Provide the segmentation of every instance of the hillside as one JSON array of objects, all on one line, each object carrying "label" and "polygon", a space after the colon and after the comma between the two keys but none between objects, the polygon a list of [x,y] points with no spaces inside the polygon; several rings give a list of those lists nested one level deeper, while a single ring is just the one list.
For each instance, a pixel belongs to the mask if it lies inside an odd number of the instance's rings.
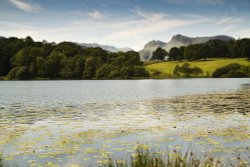
[{"label": "hillside", "polygon": [[184,63],[188,63],[192,66],[190,67],[198,67],[202,69],[203,70],[203,74],[199,76],[202,77],[206,77],[211,76],[211,75],[216,69],[227,65],[233,63],[237,63],[243,65],[250,66],[250,62],[248,59],[244,58],[228,59],[230,58],[212,58],[214,59],[209,59],[206,61],[188,61],[178,62],[180,61],[163,62],[147,65],[145,66],[146,70],[148,70],[151,75],[151,77],[155,77],[151,74],[155,72],[160,72],[160,78],[162,78],[171,77],[171,76],[176,65],[183,65]]},{"label": "hillside", "polygon": [[147,43],[141,51],[139,51],[141,60],[144,61],[145,61],[149,60],[152,56],[153,51],[154,51],[159,47],[168,51],[172,48],[175,47],[187,46],[193,44],[205,43],[212,40],[218,40],[227,41],[234,40],[234,38],[228,36],[222,35],[215,36],[209,37],[189,37],[178,34],[179,35],[174,35],[171,40],[167,43],[158,40],[156,41],[154,40]]}]

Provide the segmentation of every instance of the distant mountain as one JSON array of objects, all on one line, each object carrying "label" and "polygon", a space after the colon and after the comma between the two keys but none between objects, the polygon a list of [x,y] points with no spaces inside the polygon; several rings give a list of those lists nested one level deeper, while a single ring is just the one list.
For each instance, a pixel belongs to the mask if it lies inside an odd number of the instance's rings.
[{"label": "distant mountain", "polygon": [[154,41],[151,41],[145,45],[143,50],[139,51],[140,56],[141,60],[146,61],[144,60],[149,60],[152,56],[152,52],[156,50],[159,47],[164,48],[166,45],[167,44],[163,42],[158,40],[157,41],[153,40]]},{"label": "distant mountain", "polygon": [[88,48],[91,47],[95,47],[93,48],[98,47],[99,47],[110,52],[121,52],[119,51],[123,52],[132,51],[132,49],[127,47],[121,48],[117,48],[113,46],[106,45],[102,45],[94,43],[78,43],[80,46]]},{"label": "distant mountain", "polygon": [[175,47],[187,46],[191,44],[205,43],[211,40],[218,40],[227,41],[234,40],[234,38],[228,36],[222,35],[215,36],[209,37],[195,37],[195,38],[184,36],[179,34],[174,36],[173,36],[171,40],[167,43],[160,41],[157,40],[156,42],[155,40],[148,42],[140,52],[139,50],[141,60],[144,61],[145,61],[149,60],[152,56],[153,51],[159,47],[160,47],[168,51],[172,48]]}]

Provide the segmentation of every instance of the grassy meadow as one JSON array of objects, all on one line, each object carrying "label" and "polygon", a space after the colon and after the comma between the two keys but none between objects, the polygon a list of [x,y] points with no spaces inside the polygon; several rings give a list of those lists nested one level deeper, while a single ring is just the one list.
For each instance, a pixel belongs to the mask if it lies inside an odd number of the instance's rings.
[{"label": "grassy meadow", "polygon": [[229,58],[210,58],[212,59],[208,59],[205,61],[175,61],[167,62],[149,63],[145,65],[145,67],[149,72],[154,79],[154,73],[161,73],[157,76],[160,78],[166,78],[170,77],[171,78],[173,74],[173,71],[176,65],[182,65],[185,63],[189,63],[191,67],[198,67],[202,69],[203,70],[203,74],[202,74],[198,77],[210,77],[213,72],[218,68],[225,66],[232,63],[237,63],[242,65],[249,66],[250,65],[250,61],[246,58],[237,58],[233,59]]}]

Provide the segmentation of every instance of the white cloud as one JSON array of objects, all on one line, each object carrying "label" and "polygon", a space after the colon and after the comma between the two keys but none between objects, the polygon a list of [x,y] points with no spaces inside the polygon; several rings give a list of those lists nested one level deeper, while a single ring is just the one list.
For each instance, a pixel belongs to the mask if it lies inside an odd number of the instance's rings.
[{"label": "white cloud", "polygon": [[36,36],[36,35],[38,31],[34,27],[20,24],[16,23],[12,23],[3,21],[0,21],[0,36],[4,36],[7,37],[12,36],[16,37],[25,38],[27,36]]},{"label": "white cloud", "polygon": [[96,10],[89,12],[88,14],[92,19],[97,20],[101,20],[103,18],[103,14],[100,12]]},{"label": "white cloud", "polygon": [[244,17],[240,17],[230,16],[232,17],[228,16],[224,16],[220,18],[219,19],[217,23],[218,24],[236,24],[241,22],[246,18]]},{"label": "white cloud", "polygon": [[169,15],[162,13],[149,13],[144,11],[139,8],[135,8],[138,15],[142,17],[141,19],[127,21],[122,23],[118,22],[113,24],[120,28],[118,28],[118,30],[110,34],[105,36],[104,39],[107,41],[131,40],[145,40],[150,36],[164,32],[166,32],[172,29],[180,27],[187,26],[195,24],[202,23],[210,21],[210,19],[204,18],[200,18],[192,17],[181,19],[175,18]]},{"label": "white cloud", "polygon": [[134,10],[136,14],[145,19],[149,19],[154,20],[160,19],[167,16],[171,16],[166,14],[167,13],[154,13],[146,12],[139,7],[137,5]]},{"label": "white cloud", "polygon": [[[135,11],[136,17],[130,17],[115,19],[104,19],[97,21],[93,19],[92,20],[80,19],[71,21],[71,19],[64,20],[62,24],[68,26],[63,26],[59,25],[51,27],[45,25],[40,27],[27,27],[24,25],[14,24],[8,25],[13,29],[9,29],[3,26],[0,21],[0,31],[2,35],[9,34],[20,37],[25,37],[27,33],[27,35],[31,35],[34,39],[39,40],[46,39],[49,41],[62,41],[66,40],[70,41],[83,42],[99,43],[117,46],[122,47],[126,46],[131,47],[136,50],[138,50],[142,48],[144,44],[153,38],[162,39],[162,38],[159,34],[163,33],[167,33],[171,30],[177,28],[204,23],[212,21],[206,17],[186,16],[188,17],[177,18],[164,13],[158,13],[146,12],[140,8],[136,8]],[[63,20],[57,20],[60,22]]]},{"label": "white cloud", "polygon": [[250,29],[244,29],[242,30],[241,30],[236,34],[239,35],[240,38],[250,38]]},{"label": "white cloud", "polygon": [[225,27],[223,29],[226,31],[232,30],[233,29],[240,25],[240,23],[244,22],[245,19],[246,21],[247,16],[243,16],[239,17],[235,16],[230,16],[227,15],[223,16],[216,21],[217,24]]},{"label": "white cloud", "polygon": [[42,10],[42,9],[39,5],[26,2],[23,0],[9,0],[13,5],[19,9],[24,11],[27,12],[37,12]]}]

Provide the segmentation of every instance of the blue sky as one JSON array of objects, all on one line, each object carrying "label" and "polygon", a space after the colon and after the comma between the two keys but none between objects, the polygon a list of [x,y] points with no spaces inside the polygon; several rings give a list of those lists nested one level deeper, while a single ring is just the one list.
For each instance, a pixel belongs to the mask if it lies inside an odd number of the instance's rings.
[{"label": "blue sky", "polygon": [[208,36],[225,34],[237,38],[250,37],[250,0],[0,0],[0,36],[10,37],[11,36],[21,37],[32,36],[34,40],[41,40],[45,39],[50,42],[70,41],[113,45],[119,47],[130,47],[136,50],[142,49],[144,44],[152,40],[161,40],[166,42],[170,40],[173,35],[180,34],[193,37],[200,36]]}]

